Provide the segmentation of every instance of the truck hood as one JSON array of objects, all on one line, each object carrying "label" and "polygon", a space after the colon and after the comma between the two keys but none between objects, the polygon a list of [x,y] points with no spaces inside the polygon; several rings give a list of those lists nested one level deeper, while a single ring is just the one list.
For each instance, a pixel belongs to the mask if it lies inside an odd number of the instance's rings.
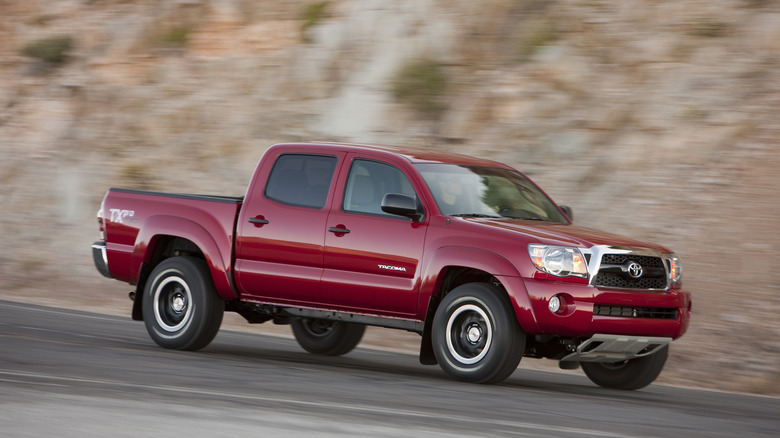
[{"label": "truck hood", "polygon": [[670,250],[662,246],[629,238],[624,236],[568,224],[559,224],[550,222],[507,219],[463,218],[468,222],[495,229],[499,229],[515,233],[522,233],[538,243],[589,248],[597,245],[633,247],[655,249],[665,253],[670,253]]}]

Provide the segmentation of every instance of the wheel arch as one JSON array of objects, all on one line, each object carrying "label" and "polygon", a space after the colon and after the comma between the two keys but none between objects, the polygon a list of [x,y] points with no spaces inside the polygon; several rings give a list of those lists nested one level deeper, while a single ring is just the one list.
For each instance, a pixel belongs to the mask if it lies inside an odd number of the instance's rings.
[{"label": "wheel arch", "polygon": [[422,364],[436,364],[431,339],[431,330],[433,319],[439,304],[446,294],[461,285],[474,282],[481,282],[491,284],[500,290],[510,302],[520,328],[528,333],[538,332],[539,328],[531,306],[530,298],[520,275],[510,262],[496,253],[472,247],[450,246],[439,248],[427,263],[429,275],[425,276],[420,294],[421,308],[425,309],[420,358]]},{"label": "wheel arch", "polygon": [[141,304],[144,288],[149,274],[155,266],[165,259],[178,255],[187,255],[203,259],[208,267],[211,279],[219,296],[225,299],[234,299],[238,296],[232,280],[231,269],[231,246],[228,235],[224,237],[225,242],[219,242],[226,248],[228,255],[224,254],[215,238],[202,226],[190,220],[168,216],[152,216],[145,221],[137,236],[133,253],[132,265],[137,268],[137,275],[135,298],[133,309],[133,319],[141,320]]}]

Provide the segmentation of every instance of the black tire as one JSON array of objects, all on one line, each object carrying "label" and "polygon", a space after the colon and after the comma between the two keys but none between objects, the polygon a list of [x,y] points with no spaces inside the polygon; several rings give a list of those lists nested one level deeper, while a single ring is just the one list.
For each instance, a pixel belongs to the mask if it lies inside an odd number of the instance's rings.
[{"label": "black tire", "polygon": [[303,318],[296,318],[291,321],[292,331],[299,345],[308,352],[315,354],[331,356],[340,356],[353,350],[360,343],[365,331],[366,325],[324,320]]},{"label": "black tire", "polygon": [[145,286],[142,306],[143,318],[148,332],[153,340],[162,347],[171,349],[195,351],[205,347],[213,340],[220,328],[224,312],[225,304],[216,292],[206,264],[203,260],[190,257],[173,257],[163,261],[153,269]]},{"label": "black tire", "polygon": [[519,325],[506,295],[494,286],[484,283],[469,283],[456,288],[446,295],[436,311],[432,326],[432,341],[435,356],[444,372],[457,380],[475,383],[495,383],[505,380],[515,371],[524,353],[526,337]]},{"label": "black tire", "polygon": [[668,356],[668,345],[651,355],[616,363],[581,362],[581,366],[588,378],[594,383],[605,388],[625,390],[635,390],[643,388],[654,382],[663,369]]}]

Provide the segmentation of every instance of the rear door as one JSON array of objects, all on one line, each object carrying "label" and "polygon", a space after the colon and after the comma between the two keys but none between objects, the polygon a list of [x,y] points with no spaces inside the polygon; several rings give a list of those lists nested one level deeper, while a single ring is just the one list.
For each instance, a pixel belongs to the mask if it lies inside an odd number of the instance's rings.
[{"label": "rear door", "polygon": [[337,186],[345,188],[338,193],[327,221],[328,230],[325,236],[325,267],[322,284],[322,299],[329,304],[344,310],[399,316],[415,315],[417,311],[417,298],[420,282],[420,264],[422,257],[427,225],[402,217],[381,212],[381,200],[386,193],[397,193],[416,196],[419,190],[403,169],[403,163],[376,159],[364,154],[351,153],[347,157],[347,161]]},{"label": "rear door", "polygon": [[306,149],[299,151],[287,148],[265,156],[249,191],[237,227],[235,271],[236,281],[244,297],[286,303],[318,303],[320,293],[319,284],[323,269],[324,242],[329,205],[333,195],[332,184],[338,168],[345,155],[341,152],[316,154]]}]

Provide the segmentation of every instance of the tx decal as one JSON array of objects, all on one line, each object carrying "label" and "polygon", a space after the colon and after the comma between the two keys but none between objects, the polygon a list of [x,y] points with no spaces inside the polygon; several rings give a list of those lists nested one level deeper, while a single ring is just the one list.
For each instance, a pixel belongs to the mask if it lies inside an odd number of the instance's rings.
[{"label": "tx decal", "polygon": [[124,223],[123,220],[127,218],[132,218],[135,213],[133,210],[125,210],[113,208],[109,210],[110,214],[109,221],[116,223]]}]

